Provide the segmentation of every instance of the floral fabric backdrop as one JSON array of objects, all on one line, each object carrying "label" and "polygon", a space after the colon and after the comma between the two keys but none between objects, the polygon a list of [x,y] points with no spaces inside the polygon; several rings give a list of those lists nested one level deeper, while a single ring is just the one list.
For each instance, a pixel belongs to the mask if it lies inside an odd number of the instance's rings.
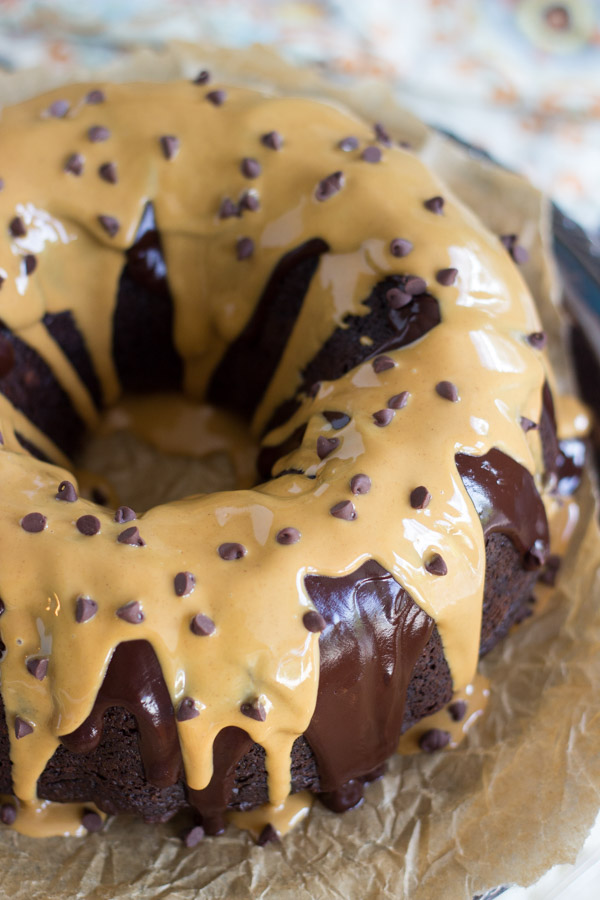
[{"label": "floral fabric backdrop", "polygon": [[520,171],[553,196],[564,210],[600,239],[600,0],[379,0],[154,0],[0,0],[0,67],[10,70],[37,65],[63,67],[75,62],[100,66],[140,44],[155,46],[172,39],[208,41],[227,46],[243,46],[256,42],[270,44],[297,64],[317,64],[343,80],[365,75],[385,78],[394,88],[400,101],[429,122],[441,126],[486,149],[505,164]]}]

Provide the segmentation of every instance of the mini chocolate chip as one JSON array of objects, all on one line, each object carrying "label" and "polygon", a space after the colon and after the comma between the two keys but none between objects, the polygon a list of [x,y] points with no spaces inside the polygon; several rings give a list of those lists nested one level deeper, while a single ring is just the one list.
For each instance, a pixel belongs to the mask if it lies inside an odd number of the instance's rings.
[{"label": "mini chocolate chip", "polygon": [[433,575],[440,576],[445,576],[448,570],[446,563],[440,554],[434,553],[425,564],[426,571]]},{"label": "mini chocolate chip", "polygon": [[4,602],[0,597],[0,616],[4,614],[5,610],[5,606]]},{"label": "mini chocolate chip", "polygon": [[537,539],[527,552],[524,559],[524,568],[528,571],[534,571],[542,567],[545,563],[548,555],[547,546],[543,540]]},{"label": "mini chocolate chip", "polygon": [[98,171],[99,176],[108,183],[114,184],[118,183],[117,165],[113,162],[108,162],[99,166]]},{"label": "mini chocolate chip", "polygon": [[219,219],[225,219],[237,216],[239,215],[238,207],[229,197],[225,197],[221,203],[219,211]]},{"label": "mini chocolate chip", "polygon": [[275,150],[280,150],[283,145],[283,139],[280,133],[276,131],[271,131],[261,136],[261,143],[270,149]]},{"label": "mini chocolate chip", "polygon": [[194,591],[196,580],[194,575],[191,572],[183,571],[176,574],[174,578],[174,586],[175,594],[180,597],[189,595]]},{"label": "mini chocolate chip", "polygon": [[38,512],[33,512],[24,516],[21,521],[21,526],[23,530],[29,533],[37,533],[41,532],[46,528],[47,522],[47,517]]},{"label": "mini chocolate chip", "polygon": [[78,530],[82,535],[93,536],[99,533],[101,529],[101,525],[100,521],[96,516],[87,514],[89,515],[84,515],[78,518],[76,522],[76,526]]},{"label": "mini chocolate chip", "polygon": [[441,196],[435,196],[423,202],[424,207],[430,211],[436,214],[442,214],[444,207],[444,198]]},{"label": "mini chocolate chip", "polygon": [[407,404],[410,397],[410,392],[406,391],[403,391],[399,393],[390,397],[387,404],[390,409],[395,409],[395,410],[404,408]]},{"label": "mini chocolate chip", "polygon": [[240,705],[240,710],[242,714],[259,722],[265,722],[267,714],[265,709],[259,698],[256,698],[249,702],[245,702]]},{"label": "mini chocolate chip", "polygon": [[413,249],[413,245],[411,241],[400,238],[395,238],[390,242],[389,249],[393,256],[398,257],[406,257]]},{"label": "mini chocolate chip", "polygon": [[127,506],[119,506],[115,512],[114,517],[114,521],[119,524],[131,521],[136,520],[137,516],[134,510]]},{"label": "mini chocolate chip", "polygon": [[47,110],[46,114],[52,117],[59,118],[64,118],[70,109],[70,103],[66,100],[60,99],[53,102]]},{"label": "mini chocolate chip", "polygon": [[145,546],[145,542],[142,538],[137,527],[131,526],[120,533],[117,538],[117,541],[121,543],[140,547]]},{"label": "mini chocolate chip", "polygon": [[230,561],[239,559],[245,556],[247,552],[247,550],[242,544],[234,542],[228,542],[220,545],[217,551],[219,555],[223,560]]},{"label": "mini chocolate chip", "polygon": [[25,272],[28,276],[33,273],[37,267],[37,261],[36,257],[32,254],[27,254],[23,259]]},{"label": "mini chocolate chip", "polygon": [[83,155],[79,153],[73,153],[67,160],[64,167],[64,171],[77,176],[83,175],[85,159]]},{"label": "mini chocolate chip", "polygon": [[542,332],[536,332],[530,333],[527,337],[528,342],[534,349],[539,350],[543,350],[547,343],[547,336],[545,332],[541,331]]},{"label": "mini chocolate chip", "polygon": [[206,70],[201,70],[196,76],[193,80],[193,84],[200,85],[204,85],[209,83],[211,79],[210,71]]},{"label": "mini chocolate chip", "polygon": [[549,586],[554,586],[556,582],[556,578],[561,565],[561,557],[555,554],[550,554],[546,560],[545,569],[538,577],[538,581]]},{"label": "mini chocolate chip", "polygon": [[239,208],[243,210],[256,211],[260,208],[260,200],[255,190],[248,190],[243,193],[239,202]]},{"label": "mini chocolate chip", "polygon": [[525,416],[520,416],[520,424],[524,432],[529,432],[529,431],[537,428],[537,424],[533,421]]},{"label": "mini chocolate chip", "polygon": [[96,812],[89,809],[85,809],[81,819],[81,823],[88,833],[95,833],[100,831],[103,826],[103,821],[101,816]]},{"label": "mini chocolate chip", "polygon": [[16,739],[20,739],[34,732],[34,727],[30,723],[18,716],[15,717],[14,728]]},{"label": "mini chocolate chip", "polygon": [[320,633],[324,631],[327,626],[327,622],[321,614],[315,610],[310,610],[303,614],[303,624],[306,629],[307,630],[312,633]]},{"label": "mini chocolate chip", "polygon": [[324,201],[330,198],[339,192],[345,186],[345,177],[341,171],[336,171],[320,181],[315,191],[315,196],[318,201]]},{"label": "mini chocolate chip", "polygon": [[371,487],[371,479],[366,475],[361,473],[353,476],[350,482],[350,488],[353,494],[358,495],[368,493]]},{"label": "mini chocolate chip", "polygon": [[33,658],[29,658],[26,662],[26,668],[31,675],[38,680],[41,681],[46,677],[49,662],[48,658],[41,657]]},{"label": "mini chocolate chip", "polygon": [[518,264],[526,262],[529,258],[529,254],[525,248],[518,244],[518,236],[513,233],[513,234],[500,235],[500,241],[510,254],[513,260]]},{"label": "mini chocolate chip", "polygon": [[413,489],[410,495],[410,504],[413,509],[423,509],[428,506],[432,498],[430,493],[425,486],[421,485]]},{"label": "mini chocolate chip", "polygon": [[419,747],[425,752],[430,753],[438,751],[444,748],[450,743],[451,739],[450,733],[444,730],[434,728],[425,732],[419,739]]},{"label": "mini chocolate chip", "polygon": [[341,501],[330,508],[330,514],[337,518],[349,521],[355,520],[357,517],[356,509],[351,501],[347,500],[348,501]]},{"label": "mini chocolate chip", "polygon": [[92,105],[97,105],[105,102],[106,98],[105,94],[102,90],[98,89],[94,89],[87,94],[85,100],[86,103]]},{"label": "mini chocolate chip", "polygon": [[451,703],[448,707],[448,711],[453,721],[457,722],[462,720],[466,713],[467,709],[467,705],[466,701],[462,700],[458,700]]},{"label": "mini chocolate chip", "polygon": [[252,257],[254,250],[254,241],[249,237],[245,236],[238,239],[236,245],[236,256],[239,261]]},{"label": "mini chocolate chip", "polygon": [[427,288],[426,281],[421,277],[413,275],[405,275],[401,277],[401,286],[403,291],[413,296],[419,295],[425,292]]},{"label": "mini chocolate chip", "polygon": [[517,244],[512,248],[511,255],[515,263],[520,265],[526,263],[529,259],[529,253],[522,245]]},{"label": "mini chocolate chip", "polygon": [[378,147],[374,146],[367,146],[363,151],[361,155],[361,160],[371,163],[377,163],[381,161],[382,155],[381,151]]},{"label": "mini chocolate chip", "polygon": [[87,133],[88,139],[92,142],[103,142],[109,139],[111,135],[109,129],[104,126],[98,125],[94,125],[89,128]]},{"label": "mini chocolate chip", "polygon": [[441,381],[436,384],[435,389],[438,395],[442,398],[456,403],[459,399],[459,394],[456,385],[449,381]]},{"label": "mini chocolate chip", "polygon": [[394,411],[389,408],[384,408],[373,413],[374,424],[380,427],[384,427],[390,424],[394,416]]},{"label": "mini chocolate chip", "polygon": [[77,623],[83,623],[93,618],[96,614],[98,610],[98,604],[91,598],[83,596],[79,596],[76,600],[75,618]]},{"label": "mini chocolate chip", "polygon": [[385,127],[381,122],[375,122],[373,128],[374,126],[374,132],[377,140],[386,146],[391,146],[392,141],[390,136]]},{"label": "mini chocolate chip", "polygon": [[204,828],[200,825],[196,825],[184,830],[181,834],[181,839],[187,849],[191,849],[197,846],[203,839],[205,835]]},{"label": "mini chocolate chip", "polygon": [[339,430],[345,427],[350,421],[350,416],[340,411],[324,411],[323,415],[332,426],[334,430]]},{"label": "mini chocolate chip", "polygon": [[124,621],[134,625],[142,623],[145,619],[140,603],[137,601],[131,601],[116,610],[116,616]]},{"label": "mini chocolate chip", "polygon": [[101,226],[107,233],[110,237],[114,237],[120,229],[120,224],[117,218],[107,215],[98,215],[97,220]]},{"label": "mini chocolate chip", "polygon": [[168,160],[174,159],[178,154],[180,147],[180,141],[178,137],[174,135],[164,135],[160,137],[160,144],[164,157]]},{"label": "mini chocolate chip", "polygon": [[222,90],[214,90],[206,94],[206,99],[211,103],[216,106],[221,106],[225,101],[227,97],[226,91]]},{"label": "mini chocolate chip", "polygon": [[257,159],[249,157],[244,157],[240,165],[240,170],[243,175],[248,178],[253,179],[257,177],[261,174],[261,165]]},{"label": "mini chocolate chip", "polygon": [[25,236],[27,232],[25,224],[23,220],[20,216],[15,216],[9,223],[9,231],[13,237],[20,237]]},{"label": "mini chocolate chip", "polygon": [[269,843],[281,841],[279,835],[275,828],[269,823],[263,828],[257,840],[257,845],[262,847]]},{"label": "mini chocolate chip", "polygon": [[393,287],[386,292],[386,302],[391,309],[399,309],[404,307],[413,301],[413,296],[410,294],[396,287]]},{"label": "mini chocolate chip", "polygon": [[321,460],[325,458],[339,446],[340,440],[336,438],[328,438],[322,435],[317,438],[316,448],[317,454]]},{"label": "mini chocolate chip", "polygon": [[200,713],[193,698],[189,697],[184,697],[181,702],[178,708],[176,717],[179,722],[187,721],[198,717]]},{"label": "mini chocolate chip", "polygon": [[450,286],[454,284],[458,275],[458,269],[450,267],[439,270],[436,274],[436,279],[438,283],[444,286]]},{"label": "mini chocolate chip", "polygon": [[338,145],[337,145],[339,149],[345,152],[350,152],[357,149],[359,145],[358,139],[354,136],[347,136],[339,141]]},{"label": "mini chocolate chip", "polygon": [[289,526],[278,531],[276,538],[277,542],[282,545],[289,545],[297,543],[301,537],[299,530],[293,527]]},{"label": "mini chocolate chip", "polygon": [[385,355],[381,355],[376,357],[372,362],[372,366],[375,373],[379,374],[396,366],[391,357]]},{"label": "mini chocolate chip", "polygon": [[190,625],[190,630],[197,636],[208,636],[214,633],[216,628],[215,624],[211,618],[203,614],[198,613],[192,619]]},{"label": "mini chocolate chip", "polygon": [[17,817],[17,811],[14,805],[7,803],[3,803],[0,807],[0,821],[5,825],[12,825],[15,821]]}]

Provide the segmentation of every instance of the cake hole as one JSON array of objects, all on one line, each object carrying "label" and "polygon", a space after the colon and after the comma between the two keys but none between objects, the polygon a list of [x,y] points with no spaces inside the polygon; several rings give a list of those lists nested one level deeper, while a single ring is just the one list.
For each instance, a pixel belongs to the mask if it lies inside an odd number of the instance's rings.
[{"label": "cake hole", "polygon": [[177,392],[144,395],[126,395],[119,403],[104,414],[96,431],[87,438],[82,451],[75,459],[75,470],[82,495],[97,500],[103,497],[109,506],[128,505],[140,513],[156,505],[177,500],[189,495],[247,488],[257,482],[255,461],[259,447],[251,436],[247,423],[230,413],[205,404],[194,403]]}]

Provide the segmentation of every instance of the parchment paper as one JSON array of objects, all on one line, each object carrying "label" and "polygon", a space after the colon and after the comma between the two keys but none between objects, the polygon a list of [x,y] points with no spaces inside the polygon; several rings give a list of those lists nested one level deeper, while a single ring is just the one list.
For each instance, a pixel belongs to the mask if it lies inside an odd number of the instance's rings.
[{"label": "parchment paper", "polygon": [[[492,683],[488,713],[470,732],[465,742],[453,752],[392,759],[387,777],[368,788],[363,807],[338,817],[316,805],[309,818],[279,844],[258,848],[246,834],[229,827],[224,837],[207,839],[194,850],[185,849],[177,837],[182,821],[151,827],[125,817],[110,820],[102,833],[83,838],[32,840],[5,830],[0,835],[0,885],[3,896],[26,900],[86,897],[102,900],[121,898],[208,898],[300,900],[409,898],[416,900],[467,898],[503,883],[531,884],[553,864],[574,861],[600,806],[600,541],[589,480],[582,492],[582,517],[556,591],[544,615],[522,626],[486,658],[481,667]],[[548,253],[548,207],[544,199],[520,178],[474,159],[427,128],[396,105],[383,84],[339,85],[324,81],[318,73],[292,69],[266,48],[242,52],[174,45],[161,54],[137,51],[107,73],[69,72],[69,79],[163,79],[191,75],[206,64],[219,78],[273,86],[290,93],[323,95],[342,101],[372,121],[383,120],[395,139],[409,140],[497,233],[518,232],[532,254],[524,271],[541,310],[562,386],[571,384],[561,339],[562,324],[555,307],[558,291]],[[197,490],[197,477],[230,478],[231,473],[214,459],[197,462],[178,459],[166,484],[182,493]],[[36,71],[0,77],[0,96],[6,104],[46,89],[66,77]],[[146,473],[153,464],[153,451],[136,444]],[[123,443],[119,465],[125,465],[128,445]]]}]

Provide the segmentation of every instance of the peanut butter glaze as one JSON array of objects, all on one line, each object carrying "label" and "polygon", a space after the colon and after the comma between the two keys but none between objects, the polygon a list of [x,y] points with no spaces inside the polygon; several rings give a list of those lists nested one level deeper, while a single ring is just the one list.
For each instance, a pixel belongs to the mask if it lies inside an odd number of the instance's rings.
[{"label": "peanut butter glaze", "polygon": [[[371,164],[337,146],[346,133],[356,134],[361,148],[373,140],[370,127],[340,109],[309,100],[272,97],[229,87],[224,104],[214,105],[203,85],[103,85],[104,103],[89,105],[86,86],[71,86],[4,111],[0,130],[5,166],[0,212],[7,227],[0,251],[3,336],[13,349],[14,364],[0,381],[3,483],[0,546],[9,549],[0,573],[3,641],[2,690],[10,736],[14,793],[26,803],[35,803],[36,783],[60,741],[82,752],[97,740],[107,702],[136,710],[148,778],[165,785],[177,776],[180,750],[190,798],[209,817],[222,811],[233,764],[253,741],[265,748],[270,802],[279,808],[290,791],[290,750],[300,735],[309,734],[326,792],[343,792],[355,777],[366,776],[393,750],[401,731],[403,696],[412,666],[435,623],[456,689],[471,683],[478,657],[485,562],[484,531],[455,459],[508,454],[535,507],[501,513],[524,554],[539,540],[538,565],[547,551],[539,493],[544,466],[539,429],[523,430],[521,418],[540,422],[547,361],[526,336],[541,329],[532,300],[507,251],[414,156],[397,147],[384,148],[381,163]],[[272,480],[253,489],[197,496],[152,509],[125,525],[86,499],[68,503],[55,499],[80,433],[97,425],[98,390],[48,326],[48,317],[70,313],[108,406],[117,401],[123,385],[181,386],[190,397],[202,398],[209,389],[224,405],[249,413],[257,436],[285,401],[294,398],[294,413],[262,440],[267,451],[301,435],[273,465]],[[280,296],[269,281],[278,264],[313,249],[303,302],[294,301],[293,324],[268,360],[259,390],[249,386],[258,315]],[[386,313],[394,334],[367,329],[356,342],[361,354],[342,372],[328,367],[337,334],[377,313],[367,302],[375,290],[403,289],[413,274],[427,283],[402,308]],[[327,687],[338,679],[339,654],[359,648],[352,668],[360,739],[350,760],[322,722],[342,720]],[[127,308],[127,279],[146,285],[155,335],[163,332],[168,384],[152,382],[153,340],[135,357],[144,327],[140,310]],[[319,633],[304,626],[304,614],[316,608],[326,619],[320,666]],[[26,661],[41,655],[49,659],[47,676],[40,681],[27,672]],[[177,597],[172,582],[179,572],[194,573],[195,588]],[[213,620],[215,632],[199,637],[189,626],[198,613]],[[365,686],[388,693],[373,722]],[[410,506],[411,491],[424,484],[432,498],[424,509]],[[399,235],[414,244],[409,256],[396,258],[389,246]],[[77,600],[97,603],[97,612],[85,621],[76,621]],[[98,518],[99,532],[82,534],[75,522],[87,514]],[[280,151],[264,145],[260,137],[275,128],[284,136]],[[46,517],[41,531],[26,531],[21,522],[31,512]],[[370,491],[354,494],[349,484],[358,473],[369,476]],[[246,156],[258,159],[261,173],[250,180],[240,164]],[[28,457],[19,435],[59,466]],[[459,271],[455,284],[443,286],[435,275],[451,266]],[[107,161],[118,166],[117,184],[97,176]],[[160,138],[176,136],[179,150],[167,159]],[[81,175],[64,169],[74,152],[84,157]],[[162,679],[142,673],[150,652],[157,662]],[[292,527],[301,535],[295,543],[281,543],[276,536]],[[62,119],[48,112],[59,98],[70,104]],[[375,640],[363,635],[362,614],[368,608]],[[336,429],[325,412],[340,410],[348,422]],[[497,502],[492,476],[485,474],[483,492]],[[213,752],[224,740],[230,747],[213,769]],[[241,202],[250,187],[259,197],[258,209]],[[442,194],[446,202],[437,213],[427,201]],[[224,200],[237,204],[235,215],[223,215]],[[34,417],[42,405],[47,415],[43,429]],[[19,721],[32,729],[17,739]],[[7,226],[17,216],[25,230]],[[123,366],[129,352],[139,365]],[[391,401],[407,392],[404,406]]]}]

